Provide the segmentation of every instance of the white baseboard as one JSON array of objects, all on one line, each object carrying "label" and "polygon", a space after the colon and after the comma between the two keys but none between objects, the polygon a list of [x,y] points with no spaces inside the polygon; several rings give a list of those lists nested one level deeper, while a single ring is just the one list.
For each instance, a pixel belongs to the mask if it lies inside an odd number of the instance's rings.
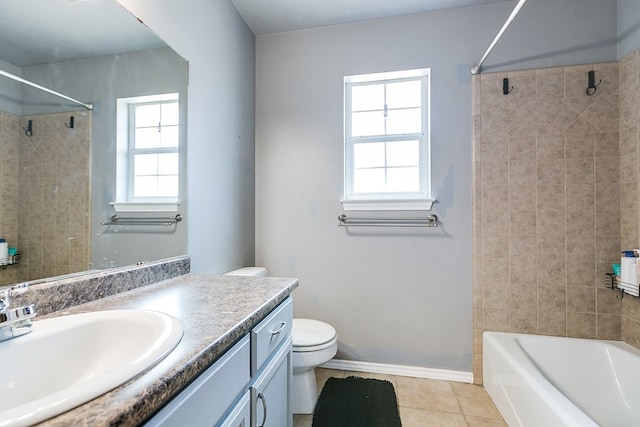
[{"label": "white baseboard", "polygon": [[469,383],[473,383],[473,374],[469,372],[419,367],[412,366],[396,365],[333,359],[320,366],[323,368],[341,370],[374,373],[422,378]]}]

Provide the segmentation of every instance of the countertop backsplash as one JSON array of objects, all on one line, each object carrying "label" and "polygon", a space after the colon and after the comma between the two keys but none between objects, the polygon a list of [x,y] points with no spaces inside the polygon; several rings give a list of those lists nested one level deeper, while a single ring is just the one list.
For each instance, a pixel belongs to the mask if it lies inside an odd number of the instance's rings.
[{"label": "countertop backsplash", "polygon": [[39,316],[43,316],[78,305],[130,290],[157,283],[163,280],[174,278],[190,272],[190,259],[187,255],[148,262],[137,265],[105,270],[97,270],[86,273],[62,276],[31,282],[27,291],[15,297],[12,302],[13,307],[35,304]]}]

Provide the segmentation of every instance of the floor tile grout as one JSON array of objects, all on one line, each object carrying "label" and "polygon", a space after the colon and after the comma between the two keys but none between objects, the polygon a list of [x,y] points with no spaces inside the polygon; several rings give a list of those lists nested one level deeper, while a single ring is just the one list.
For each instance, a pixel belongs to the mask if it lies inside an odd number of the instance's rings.
[{"label": "floor tile grout", "polygon": [[[357,376],[387,380],[393,384],[395,389],[402,423],[403,427],[503,427],[507,426],[487,393],[481,386],[470,384],[428,379],[361,372],[343,371],[318,368],[316,372],[319,394],[327,378],[336,377]],[[294,427],[312,427],[312,415],[294,415]]]}]

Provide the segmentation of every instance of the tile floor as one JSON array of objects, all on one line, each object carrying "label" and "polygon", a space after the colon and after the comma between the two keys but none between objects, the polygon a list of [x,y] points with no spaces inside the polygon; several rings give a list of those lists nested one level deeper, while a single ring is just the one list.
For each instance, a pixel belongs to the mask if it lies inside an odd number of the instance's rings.
[{"label": "tile floor", "polygon": [[[403,427],[503,427],[507,426],[488,395],[481,386],[463,383],[399,376],[346,371],[341,371],[318,368],[316,374],[319,391],[329,377],[344,377],[353,375],[357,376],[387,380],[393,383],[395,388]],[[294,427],[312,427],[312,415],[294,415]]]}]

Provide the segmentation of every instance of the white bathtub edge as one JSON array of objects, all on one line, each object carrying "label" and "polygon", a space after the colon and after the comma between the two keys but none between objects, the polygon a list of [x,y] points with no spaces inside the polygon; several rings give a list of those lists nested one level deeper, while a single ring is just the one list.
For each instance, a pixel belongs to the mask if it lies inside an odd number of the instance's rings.
[{"label": "white bathtub edge", "polygon": [[520,426],[545,425],[550,426],[554,425],[582,427],[598,427],[598,425],[546,379],[531,362],[514,338],[521,334],[494,332],[483,332],[483,384],[502,416],[510,427]]}]

